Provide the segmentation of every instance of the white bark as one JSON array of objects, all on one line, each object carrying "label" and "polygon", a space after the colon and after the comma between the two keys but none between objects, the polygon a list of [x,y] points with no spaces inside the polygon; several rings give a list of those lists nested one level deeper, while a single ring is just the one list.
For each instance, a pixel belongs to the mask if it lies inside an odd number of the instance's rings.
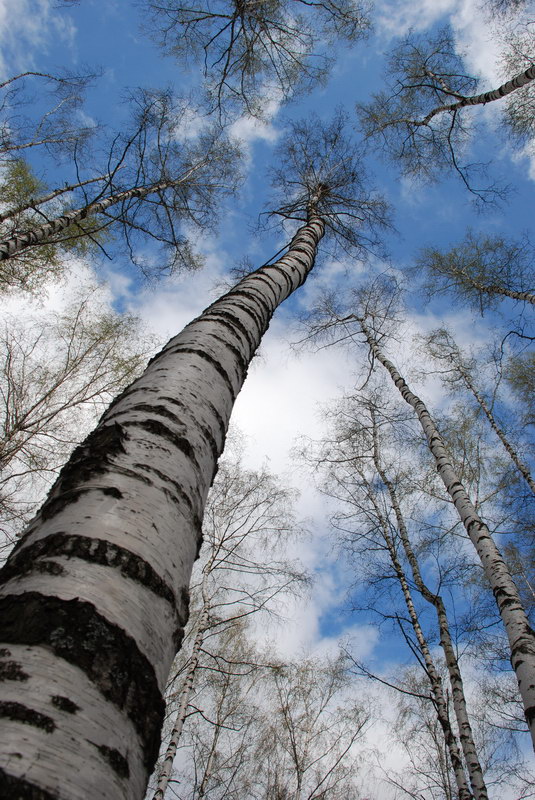
[{"label": "white bark", "polygon": [[[423,658],[434,702],[437,718],[443,732],[446,747],[455,778],[459,800],[471,800],[472,796],[467,784],[466,777],[456,738],[451,725],[447,705],[442,686],[442,681],[434,662],[426,639],[424,635],[406,576],[396,552],[394,542],[390,534],[387,521],[382,512],[372,489],[368,486],[368,495],[374,507],[376,516],[380,523],[383,537],[402,592],[411,623]],[[376,428],[374,423],[373,435],[374,439],[374,462],[377,457],[377,443]],[[486,794],[477,796],[477,800],[488,800]]]},{"label": "white bark", "polygon": [[362,318],[357,318],[373,356],[385,367],[404,400],[415,410],[431,451],[435,459],[438,473],[451,497],[463,524],[480,558],[484,572],[493,592],[508,638],[511,650],[511,662],[516,675],[524,706],[524,710],[535,750],[535,633],[531,627],[521,603],[517,588],[488,528],[478,514],[451,462],[444,443],[436,426],[424,403],[411,390],[392,362],[383,355],[372,332]]},{"label": "white bark", "polygon": [[0,242],[0,261],[8,259],[26,248],[46,243],[54,236],[74,224],[82,221],[92,215],[101,213],[113,206],[133,198],[141,198],[180,184],[202,166],[204,162],[200,162],[175,180],[166,180],[147,186],[141,186],[116,193],[100,201],[91,203],[82,208],[67,212],[59,217],[27,231]]},{"label": "white bark", "polygon": [[[293,239],[288,253],[281,260],[248,276],[175,337],[148,366],[144,374],[122,393],[104,414],[97,428],[74,452],[42,508],[2,571],[0,595],[0,674],[0,712],[9,727],[9,741],[0,757],[0,796],[63,800],[94,798],[140,800],[157,757],[164,707],[162,692],[187,619],[189,577],[201,543],[201,525],[205,500],[221,453],[233,404],[246,376],[248,366],[277,306],[307,279],[324,226],[321,219],[313,215]],[[35,696],[19,699],[30,680],[43,687]],[[52,694],[66,698],[72,712],[60,711],[51,701]],[[86,756],[96,742],[101,749],[89,767]],[[76,726],[90,717],[95,723],[80,731]]]},{"label": "white bark", "polygon": [[398,532],[411,569],[413,579],[417,589],[425,600],[435,607],[440,634],[440,641],[444,654],[449,676],[454,709],[462,748],[473,794],[475,800],[488,800],[488,794],[481,765],[475,744],[467,707],[462,677],[451,638],[448,618],[442,598],[432,593],[423,581],[418,562],[412,547],[403,515],[399,504],[396,490],[382,466],[380,459],[376,424],[373,409],[371,409],[373,428],[374,454],[374,462],[377,472],[388,492],[396,520]]}]

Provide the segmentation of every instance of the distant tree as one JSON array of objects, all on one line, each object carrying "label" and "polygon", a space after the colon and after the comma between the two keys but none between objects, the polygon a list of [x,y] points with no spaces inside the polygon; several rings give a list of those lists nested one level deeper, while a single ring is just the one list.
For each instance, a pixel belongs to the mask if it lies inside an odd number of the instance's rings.
[{"label": "distant tree", "polygon": [[[193,613],[185,635],[191,644],[189,656],[171,680],[169,690],[177,700],[168,707],[177,710],[164,759],[159,768],[154,800],[163,800],[186,718],[190,714],[195,682],[200,671],[230,673],[230,680],[239,678],[232,666],[227,666],[225,653],[217,646],[222,636],[227,636],[229,629],[251,615],[274,612],[279,594],[296,591],[307,579],[304,573],[281,557],[286,545],[296,533],[296,524],[291,511],[292,492],[277,485],[276,479],[265,470],[257,471],[246,470],[237,458],[227,456],[220,464],[214,484],[209,494],[203,524],[204,541],[191,589]],[[202,691],[195,693],[195,704],[203,704]],[[248,673],[256,667],[253,662]]]},{"label": "distant tree", "polygon": [[62,311],[32,313],[32,304],[20,302],[18,317],[4,314],[0,336],[4,357],[0,378],[0,527],[10,543],[33,513],[73,448],[117,392],[141,370],[149,342],[143,340],[138,320],[127,314],[119,314],[101,307],[103,299],[101,290],[95,286],[84,286]]},{"label": "distant tree", "polygon": [[450,31],[444,28],[434,37],[412,34],[391,54],[386,74],[387,90],[374,95],[372,103],[360,104],[357,108],[364,133],[394,162],[400,166],[404,174],[432,180],[438,173],[453,169],[472,193],[483,201],[501,193],[498,187],[481,188],[474,184],[476,165],[464,165],[465,152],[472,133],[473,121],[465,120],[465,108],[484,105],[515,93],[515,102],[521,107],[526,89],[535,78],[535,67],[532,60],[507,81],[493,90],[481,93],[477,92],[477,79],[467,74],[462,59],[457,51]]},{"label": "distant tree", "polygon": [[0,162],[20,157],[23,151],[38,149],[45,152],[54,159],[72,158],[73,152],[81,151],[95,131],[95,127],[85,124],[83,115],[79,113],[81,109],[84,91],[98,75],[89,72],[79,75],[59,71],[55,74],[33,71],[26,71],[6,79],[0,83]]},{"label": "distant tree", "polygon": [[528,240],[518,242],[494,236],[479,237],[469,231],[464,241],[446,252],[433,248],[424,248],[418,257],[416,269],[424,274],[424,289],[429,296],[450,293],[460,302],[468,305],[483,314],[487,310],[494,309],[506,298],[535,305],[535,295],[532,288],[535,284],[534,251]]},{"label": "distant tree", "polygon": [[535,480],[528,466],[522,459],[520,454],[509,438],[493,412],[482,392],[477,386],[473,374],[475,363],[467,360],[449,332],[444,329],[435,330],[427,337],[426,344],[429,353],[446,368],[443,378],[445,383],[451,385],[462,383],[473,396],[489,423],[492,429],[501,442],[516,468],[531,490],[535,495]]},{"label": "distant tree", "polygon": [[147,29],[162,45],[167,53],[179,58],[184,63],[200,63],[203,70],[210,107],[225,116],[233,109],[261,117],[265,109],[265,96],[277,102],[286,99],[300,90],[308,89],[325,78],[332,59],[327,53],[328,43],[342,39],[352,42],[363,36],[369,27],[363,4],[349,0],[318,2],[302,0],[219,0],[214,4],[203,0],[194,7],[184,4],[179,0],[148,0],[146,4],[149,14]]},{"label": "distant tree", "polygon": [[[2,213],[4,231],[0,247],[0,261],[8,260],[32,248],[39,248],[44,244],[54,245],[53,255],[58,248],[68,248],[98,237],[99,232],[110,228],[121,232],[129,257],[147,276],[197,267],[200,263],[182,229],[184,222],[202,225],[205,230],[214,220],[215,207],[219,198],[235,186],[238,175],[237,165],[238,149],[213,128],[190,141],[182,141],[180,136],[183,119],[189,106],[186,101],[178,101],[168,92],[138,91],[131,98],[132,120],[129,128],[109,145],[105,174],[99,169],[97,178],[78,182],[75,197],[82,204],[73,209],[71,204],[59,208],[56,201],[62,191],[57,189],[35,199],[36,187],[28,180],[28,194]],[[159,244],[165,258],[154,267],[138,253],[139,245],[148,239]],[[98,191],[89,198],[85,187],[95,180],[101,181]]]}]

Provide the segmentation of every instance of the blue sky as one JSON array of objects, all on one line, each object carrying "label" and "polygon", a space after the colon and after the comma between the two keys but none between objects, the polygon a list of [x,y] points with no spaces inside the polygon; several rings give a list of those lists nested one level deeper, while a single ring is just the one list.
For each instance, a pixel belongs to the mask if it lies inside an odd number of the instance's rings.
[{"label": "blue sky", "polygon": [[[428,245],[446,246],[461,240],[467,226],[486,233],[521,233],[532,225],[535,164],[502,139],[490,114],[483,134],[473,143],[470,160],[494,160],[493,173],[515,187],[507,206],[479,213],[458,179],[449,176],[432,186],[417,185],[401,178],[393,165],[386,165],[371,155],[366,159],[375,181],[391,202],[396,231],[385,235],[391,261],[340,265],[327,258],[319,261],[317,274],[276,316],[236,406],[235,422],[249,438],[248,462],[256,466],[267,458],[273,470],[291,476],[303,492],[301,512],[311,520],[312,537],[300,555],[318,574],[317,586],[306,608],[297,605],[284,632],[279,632],[282,649],[290,653],[304,647],[319,651],[333,647],[338,636],[354,635],[363,657],[389,652],[390,643],[367,628],[367,619],[342,616],[339,586],[345,570],[336,562],[325,539],[324,500],[313,490],[310,480],[295,470],[290,450],[298,435],[318,436],[321,431],[320,404],[354,386],[353,357],[344,351],[293,352],[288,344],[297,337],[293,316],[295,310],[307,310],[320,288],[333,283],[343,286],[371,272],[410,266],[418,248]],[[179,330],[218,294],[229,270],[247,255],[253,264],[261,264],[284,243],[279,234],[264,235],[254,230],[258,215],[264,208],[267,186],[266,170],[284,127],[284,119],[306,116],[312,110],[326,120],[341,103],[352,116],[355,102],[365,100],[380,86],[385,52],[411,26],[424,30],[451,21],[460,47],[466,50],[468,66],[483,75],[482,90],[495,85],[497,45],[474,0],[416,0],[410,4],[393,1],[375,4],[379,19],[373,37],[348,49],[341,46],[330,82],[261,124],[243,118],[234,124],[234,131],[242,137],[248,156],[247,181],[237,197],[222,211],[220,232],[200,240],[207,267],[195,276],[178,277],[148,288],[136,279],[122,255],[98,265],[96,273],[109,279],[115,305],[140,315],[162,340]],[[53,70],[61,65],[76,70],[99,67],[103,73],[88,93],[84,112],[93,124],[120,128],[127,111],[122,102],[128,89],[170,87],[187,92],[196,76],[162,55],[139,28],[141,19],[134,3],[118,0],[82,0],[73,6],[50,0],[0,0],[0,66],[4,77],[24,69]],[[410,335],[428,331],[445,318],[465,344],[483,345],[490,336],[493,321],[478,319],[442,300],[424,308],[418,294],[409,294],[409,314],[403,339],[393,354],[405,369],[415,362]],[[45,163],[36,156],[32,163],[53,187],[74,177],[63,167]],[[441,404],[441,389],[432,377],[417,388],[430,403]]]}]

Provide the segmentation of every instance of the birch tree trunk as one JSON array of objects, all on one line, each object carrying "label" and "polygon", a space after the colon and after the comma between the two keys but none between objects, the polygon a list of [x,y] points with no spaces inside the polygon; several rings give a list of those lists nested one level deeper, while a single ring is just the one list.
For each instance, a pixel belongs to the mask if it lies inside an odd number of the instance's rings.
[{"label": "birch tree trunk", "polygon": [[63,231],[72,225],[82,221],[91,215],[101,213],[113,206],[133,198],[141,198],[180,184],[186,180],[194,172],[202,166],[204,162],[200,162],[178,178],[174,180],[167,180],[146,186],[141,186],[115,193],[104,199],[96,202],[90,203],[82,208],[67,212],[59,217],[27,231],[0,242],[0,261],[8,259],[27,248],[48,242],[55,235]]},{"label": "birch tree trunk", "polygon": [[516,675],[524,706],[524,712],[535,750],[535,633],[531,627],[521,603],[517,588],[488,528],[478,514],[451,462],[443,440],[423,401],[413,393],[392,362],[385,357],[371,331],[362,318],[356,317],[374,357],[384,366],[403,398],[416,412],[430,449],[435,459],[438,473],[457,510],[461,520],[480,558],[485,575],[492,589],[508,638],[511,650],[511,662]]},{"label": "birch tree trunk", "polygon": [[460,360],[456,360],[455,365],[459,372],[466,386],[471,392],[486,416],[492,429],[499,438],[508,454],[515,465],[534,494],[535,494],[535,481],[527,465],[522,461],[503,430],[498,424],[491,410],[487,404],[483,396],[478,390],[474,384],[469,373]]},{"label": "birch tree trunk", "polygon": [[188,613],[188,587],[192,566],[200,547],[204,503],[221,454],[232,407],[245,379],[250,362],[277,306],[307,279],[324,229],[323,220],[311,211],[307,223],[295,235],[286,256],[248,276],[191,323],[150,362],[144,374],[113,402],[92,434],[74,452],[42,508],[2,570],[0,595],[1,713],[4,722],[0,735],[0,796],[38,800],[141,800],[157,757],[164,710],[162,694],[173,658],[180,645]]},{"label": "birch tree trunk", "polygon": [[[389,531],[388,523],[379,505],[373,490],[365,478],[361,476],[367,486],[369,499],[373,505],[376,516],[380,524],[382,535],[403,594],[404,600],[425,666],[430,686],[437,718],[443,733],[446,747],[455,778],[459,800],[472,800],[472,794],[469,790],[459,749],[457,739],[452,728],[448,711],[448,707],[442,686],[442,681],[432,657],[428,643],[423,632],[407,578],[396,552],[395,544]],[[373,420],[374,454],[374,462],[377,454],[376,445],[376,433],[375,420]],[[486,790],[484,794],[474,794],[475,800],[487,800]]]},{"label": "birch tree trunk", "polygon": [[488,794],[480,761],[475,743],[468,713],[462,677],[451,637],[448,618],[442,598],[432,593],[423,580],[417,559],[411,544],[409,535],[394,486],[383,468],[379,455],[379,447],[374,410],[370,408],[373,427],[373,457],[376,470],[388,492],[396,520],[397,528],[405,554],[411,568],[414,584],[424,599],[432,605],[436,610],[440,635],[440,641],[444,654],[449,676],[454,709],[462,748],[473,794],[475,800],[488,800]]},{"label": "birch tree trunk", "polygon": [[[445,111],[456,111],[464,107],[476,105],[484,105],[488,103],[499,99],[521,88],[531,82],[535,79],[535,64],[527,69],[493,90],[476,95],[470,96],[462,97],[455,103],[438,106],[433,109],[420,121],[411,121],[413,125],[424,126],[428,125],[433,117]],[[434,77],[433,73],[429,73],[430,77]]]},{"label": "birch tree trunk", "polygon": [[180,739],[186,717],[190,699],[193,691],[194,681],[199,661],[199,655],[206,631],[209,613],[208,605],[206,600],[199,619],[197,632],[189,659],[185,676],[180,693],[179,706],[175,716],[175,720],[166,753],[159,773],[157,787],[152,800],[163,800],[168,784],[177,750],[178,743]]}]

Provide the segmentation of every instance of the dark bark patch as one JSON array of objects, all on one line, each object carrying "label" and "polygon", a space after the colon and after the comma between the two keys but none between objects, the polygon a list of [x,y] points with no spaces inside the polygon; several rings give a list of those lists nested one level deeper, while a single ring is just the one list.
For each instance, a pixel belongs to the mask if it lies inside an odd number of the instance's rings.
[{"label": "dark bark patch", "polygon": [[273,312],[271,308],[266,302],[262,296],[254,293],[254,286],[246,289],[235,289],[232,294],[232,300],[235,296],[244,298],[247,305],[255,302],[260,309],[258,315],[258,323],[261,335],[263,334],[267,328]]},{"label": "dark bark patch", "polygon": [[166,407],[161,405],[153,405],[146,403],[139,403],[125,409],[125,413],[129,414],[131,412],[141,412],[150,415],[154,414],[169,419],[175,423],[182,424],[182,420],[178,417]]},{"label": "dark bark patch", "polygon": [[99,614],[92,604],[77,599],[65,600],[55,597],[48,597],[36,592],[0,598],[0,641],[10,644],[48,647],[59,657],[81,669],[109,702],[128,715],[139,735],[143,749],[145,767],[150,774],[157,760],[165,706],[152,665],[138,647],[134,639],[122,629]]},{"label": "dark bark patch", "polygon": [[177,449],[182,451],[194,465],[197,470],[199,470],[199,465],[196,458],[194,449],[189,441],[184,437],[177,434],[171,430],[165,425],[157,420],[152,420],[134,421],[129,421],[124,423],[125,427],[137,427],[142,429],[153,435],[164,439],[169,442]]},{"label": "dark bark patch", "polygon": [[139,556],[126,549],[101,539],[74,535],[59,532],[43,538],[21,550],[11,557],[0,571],[0,581],[5,582],[11,579],[36,571],[42,571],[40,566],[55,562],[42,561],[51,557],[77,558],[88,562],[119,569],[121,574],[141,584],[170,603],[175,608],[176,598],[172,589],[156,572],[151,565]]},{"label": "dark bark patch", "polygon": [[210,313],[210,317],[217,319],[223,319],[234,328],[239,331],[248,342],[251,348],[256,349],[257,344],[256,337],[253,336],[251,332],[238,316],[227,309],[222,309],[220,308]]},{"label": "dark bark patch", "polygon": [[288,288],[288,295],[293,291],[293,283],[289,275],[288,276],[287,267],[286,269],[276,264],[272,264],[274,265],[269,265],[269,269],[277,271],[284,278]]},{"label": "dark bark patch", "polygon": [[18,777],[10,775],[0,767],[0,797],[6,800],[58,800],[57,794],[52,794],[38,786]]},{"label": "dark bark patch", "polygon": [[532,726],[535,722],[535,706],[528,707],[530,708],[525,709],[525,717],[528,725],[531,729]]},{"label": "dark bark patch", "polygon": [[22,682],[28,680],[29,676],[23,670],[21,664],[14,661],[9,661],[0,663],[0,681],[18,681]]},{"label": "dark bark patch", "polygon": [[36,727],[44,730],[48,733],[52,733],[55,729],[56,725],[53,719],[20,703],[13,701],[0,701],[0,717],[6,718]]},{"label": "dark bark patch", "polygon": [[74,714],[80,710],[80,706],[79,706],[69,698],[60,695],[56,695],[51,697],[51,701],[53,705],[62,711],[67,713]]},{"label": "dark bark patch", "polygon": [[[100,426],[88,435],[85,441],[74,450],[68,463],[64,466],[41,511],[42,517],[53,516],[58,510],[58,501],[97,475],[105,474],[108,470],[112,459],[118,455],[126,453],[123,444],[127,434],[118,423]],[[66,506],[73,498],[67,497],[64,502]]]},{"label": "dark bark patch", "polygon": [[130,775],[129,765],[127,760],[117,749],[109,747],[105,745],[94,745],[99,751],[104,758],[120,778],[127,779]]}]

